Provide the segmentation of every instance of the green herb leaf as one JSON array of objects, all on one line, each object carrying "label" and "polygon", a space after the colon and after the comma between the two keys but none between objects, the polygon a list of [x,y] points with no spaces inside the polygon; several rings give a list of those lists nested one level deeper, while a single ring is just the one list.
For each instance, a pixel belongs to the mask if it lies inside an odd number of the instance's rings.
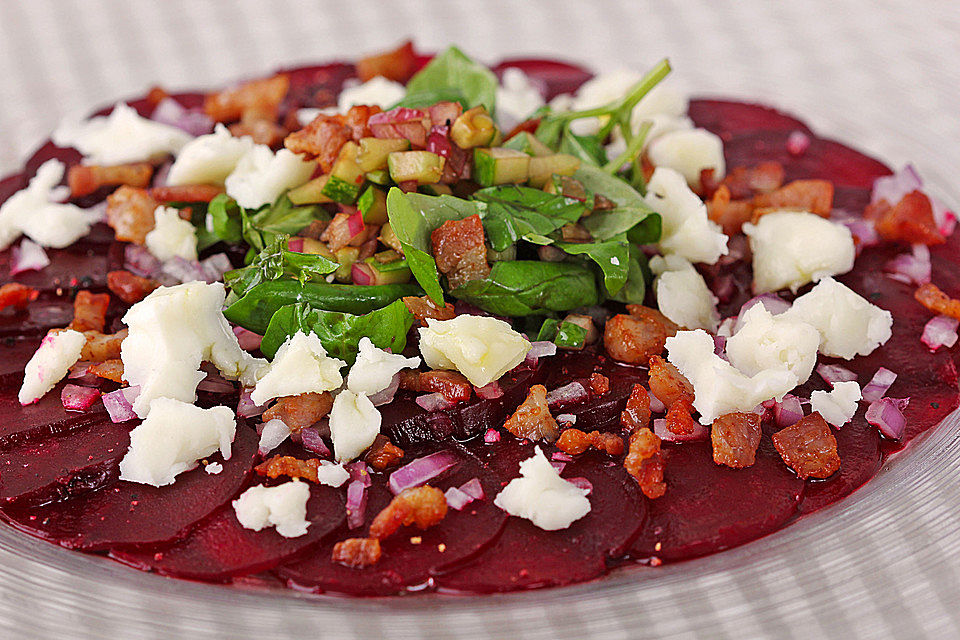
[{"label": "green herb leaf", "polygon": [[208,205],[208,213],[212,222],[212,232],[225,242],[236,244],[242,241],[242,232],[241,209],[234,199],[224,193],[216,196]]},{"label": "green herb leaf", "polygon": [[397,354],[405,348],[407,335],[415,319],[400,299],[384,307],[362,315],[316,309],[303,302],[282,307],[273,316],[262,339],[261,350],[267,357],[272,358],[281,345],[291,336],[300,331],[317,335],[328,354],[352,365],[356,358],[360,339],[367,336],[378,348],[391,350]]},{"label": "green herb leaf", "polygon": [[242,235],[247,242],[259,252],[272,242],[278,234],[292,235],[301,230],[315,220],[328,218],[327,214],[317,205],[294,206],[287,196],[283,193],[274,204],[260,209],[255,212],[244,211],[241,213]]},{"label": "green herb leaf", "polygon": [[339,265],[321,256],[287,251],[286,246],[288,237],[284,234],[279,234],[253,260],[248,266],[228,272],[224,276],[224,281],[237,296],[242,296],[255,286],[267,281],[279,279],[286,276],[293,278],[302,283],[311,280],[320,280],[337,269]]},{"label": "green herb leaf", "polygon": [[483,104],[490,113],[494,113],[498,82],[495,74],[486,67],[472,60],[456,47],[452,46],[434,58],[427,65],[411,78],[407,85],[407,95],[412,96],[419,93],[446,91],[457,91],[466,101],[465,108]]},{"label": "green herb leaf", "polygon": [[[646,203],[641,195],[623,180],[616,176],[611,175],[596,167],[582,165],[574,175],[590,192],[601,194],[616,203],[617,207],[608,211],[598,211],[583,219],[581,223],[596,240],[608,240],[623,233],[628,233],[629,241],[644,244],[659,241],[661,218]],[[639,226],[640,230],[635,233],[631,231]]]},{"label": "green herb leaf", "polygon": [[603,275],[605,288],[610,295],[617,293],[625,284],[628,278],[630,257],[629,245],[625,236],[619,238],[603,242],[576,243],[558,242],[554,245],[571,255],[586,255],[599,267]]},{"label": "green herb leaf", "polygon": [[470,303],[490,313],[512,317],[568,311],[577,307],[595,305],[598,299],[594,276],[589,269],[572,263],[555,263],[532,261],[495,262],[490,275],[486,279],[471,281],[452,291],[452,296]]},{"label": "green herb leaf", "polygon": [[646,285],[651,277],[645,256],[636,245],[629,245],[629,261],[628,276],[626,282],[622,288],[614,294],[609,296],[610,299],[628,304],[643,304],[646,291]]}]

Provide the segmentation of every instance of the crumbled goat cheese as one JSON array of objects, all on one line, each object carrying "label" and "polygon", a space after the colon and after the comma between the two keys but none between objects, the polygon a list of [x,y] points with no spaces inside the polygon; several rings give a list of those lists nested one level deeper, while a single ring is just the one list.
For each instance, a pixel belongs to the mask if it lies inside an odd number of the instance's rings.
[{"label": "crumbled goat cheese", "polygon": [[732,365],[747,375],[754,375],[765,370],[781,368],[793,373],[799,384],[805,383],[809,378],[816,363],[820,337],[819,332],[811,325],[783,314],[774,316],[763,305],[758,303],[749,308],[743,315],[740,329],[726,341],[726,354]]},{"label": "crumbled goat cheese", "polygon": [[60,147],[73,147],[83,154],[85,163],[103,165],[121,164],[152,159],[176,153],[193,138],[181,129],[141,117],[134,108],[119,102],[109,115],[94,117],[82,122],[68,121],[61,123],[52,135],[53,142]]},{"label": "crumbled goat cheese", "polygon": [[151,402],[149,416],[130,432],[130,447],[120,463],[120,479],[159,487],[174,483],[177,475],[195,468],[200,460],[219,450],[225,461],[231,457],[231,446],[236,430],[236,420],[232,409],[222,406],[205,409],[170,398],[157,398]]},{"label": "crumbled goat cheese", "polygon": [[340,392],[335,398],[329,417],[329,425],[336,461],[347,462],[356,458],[372,445],[380,431],[381,419],[380,413],[366,395],[355,393],[347,389]]},{"label": "crumbled goat cheese", "polygon": [[157,258],[163,262],[175,257],[179,257],[188,260],[197,260],[198,256],[196,228],[190,222],[181,218],[177,209],[170,207],[158,206],[154,213],[155,223],[154,228],[145,235],[145,244],[148,250]]},{"label": "crumbled goat cheese", "polygon": [[229,174],[233,172],[240,160],[254,145],[252,137],[234,137],[223,124],[217,124],[214,133],[200,136],[186,144],[179,152],[167,175],[166,183],[171,186],[205,184],[222,185]]},{"label": "crumbled goat cheese", "polygon": [[566,529],[575,521],[587,515],[592,508],[587,495],[587,491],[561,478],[557,469],[551,465],[539,447],[536,447],[534,456],[520,463],[520,477],[511,480],[507,485],[494,499],[494,505],[511,515],[529,520],[536,526],[547,531]]},{"label": "crumbled goat cheese", "polygon": [[73,330],[65,330],[55,333],[47,334],[34,354],[25,366],[23,382],[18,394],[18,399],[21,405],[31,404],[39,400],[67,375],[69,370],[79,359],[86,340],[83,333]]},{"label": "crumbled goat cheese", "polygon": [[678,255],[693,263],[714,264],[720,256],[728,254],[727,237],[718,225],[709,220],[706,206],[690,188],[682,175],[673,169],[662,167],[655,170],[647,186],[646,203],[662,217],[662,232],[659,246],[661,253]]},{"label": "crumbled goat cheese", "polygon": [[[665,123],[672,120],[679,124],[668,124],[666,128],[691,126],[685,117],[688,107],[688,97],[670,82],[659,84],[649,91],[635,106],[631,115],[631,126],[636,132],[644,121],[652,120],[657,125],[658,121]],[[621,99],[643,76],[634,70],[621,69],[596,76],[582,85],[570,102],[569,107],[575,110],[584,110],[602,106]],[[599,118],[585,118],[575,120],[570,124],[573,132],[582,135],[592,135],[597,133],[602,125]],[[653,129],[646,140],[653,140]]]},{"label": "crumbled goat cheese", "polygon": [[860,388],[856,381],[835,382],[831,391],[814,390],[811,394],[811,410],[820,413],[825,421],[839,428],[851,420],[858,408],[858,403],[862,396]]},{"label": "crumbled goat cheese", "polygon": [[506,322],[488,316],[461,315],[451,320],[427,319],[428,326],[420,329],[420,348],[425,364],[434,369],[446,369],[459,370],[475,387],[482,387],[498,379],[523,361],[532,344]]},{"label": "crumbled goat cheese", "polygon": [[655,256],[650,263],[651,269],[657,276],[653,284],[659,309],[665,316],[678,325],[687,329],[703,329],[716,333],[720,318],[716,308],[717,300],[708,287],[704,279],[686,259],[675,255],[669,255],[665,257]]},{"label": "crumbled goat cheese", "polygon": [[376,347],[368,337],[363,337],[359,342],[358,355],[354,365],[350,369],[347,381],[347,388],[356,393],[371,396],[389,387],[394,376],[402,369],[419,367],[420,358],[416,357],[407,358],[399,354],[393,354]]},{"label": "crumbled goat cheese", "polygon": [[237,519],[244,528],[259,531],[267,527],[273,526],[278,534],[287,538],[295,538],[306,534],[310,523],[306,518],[306,506],[310,496],[309,484],[294,479],[288,482],[272,487],[260,485],[249,488],[236,500],[231,502]]},{"label": "crumbled goat cheese", "polygon": [[246,386],[254,386],[259,372],[266,366],[266,361],[254,357],[241,349],[237,338],[221,312],[226,295],[223,283],[208,284],[196,281],[170,287],[161,287],[130,308],[122,319],[130,331],[121,344],[121,357],[124,367],[124,379],[132,386],[140,386],[140,393],[132,406],[139,417],[146,417],[152,400],[164,397],[191,403],[195,401],[197,384],[207,375],[199,369],[202,362],[211,361],[227,378],[238,379]]},{"label": "crumbled goat cheese", "polygon": [[350,473],[340,464],[325,460],[321,460],[317,472],[318,483],[333,487],[341,487],[350,477]]},{"label": "crumbled goat cheese", "polygon": [[273,203],[286,190],[300,185],[309,180],[316,166],[315,162],[306,161],[300,156],[286,149],[282,149],[275,153],[267,145],[255,145],[242,156],[234,169],[225,180],[226,193],[237,201],[238,205],[246,209],[256,209],[264,205]]},{"label": "crumbled goat cheese", "polygon": [[681,173],[692,188],[698,191],[701,187],[701,170],[713,169],[713,177],[718,180],[723,179],[725,172],[725,165],[723,151],[723,143],[719,136],[704,129],[689,129],[662,133],[650,143],[647,152],[649,160],[657,167],[668,167]]},{"label": "crumbled goat cheese", "polygon": [[891,337],[893,320],[891,313],[874,305],[860,295],[832,278],[824,278],[809,292],[797,298],[790,310],[781,315],[812,325],[820,334],[820,354],[849,360],[858,355],[867,356]]},{"label": "crumbled goat cheese", "polygon": [[521,69],[510,67],[503,71],[501,83],[497,90],[496,96],[497,116],[503,130],[510,130],[539,108],[544,105],[544,100],[539,90]]},{"label": "crumbled goat cheese", "polygon": [[361,84],[346,85],[339,95],[338,100],[338,109],[340,113],[346,113],[351,107],[359,105],[375,105],[387,110],[406,96],[406,89],[404,85],[380,76],[376,76]]},{"label": "crumbled goat cheese", "polygon": [[299,331],[284,342],[251,394],[251,399],[256,405],[261,406],[271,399],[308,393],[319,393],[338,389],[344,382],[339,370],[347,363],[341,360],[329,357],[320,340],[315,334]]},{"label": "crumbled goat cheese", "polygon": [[223,467],[221,463],[217,462],[213,462],[205,465],[204,469],[206,473],[213,475],[218,475],[223,471]]},{"label": "crumbled goat cheese", "polygon": [[846,273],[854,267],[855,249],[852,234],[847,227],[808,212],[780,211],[763,215],[757,224],[746,223],[742,229],[748,237],[753,259],[754,289],[756,293],[776,291],[787,287],[794,292],[809,282],[816,282],[825,277]]}]

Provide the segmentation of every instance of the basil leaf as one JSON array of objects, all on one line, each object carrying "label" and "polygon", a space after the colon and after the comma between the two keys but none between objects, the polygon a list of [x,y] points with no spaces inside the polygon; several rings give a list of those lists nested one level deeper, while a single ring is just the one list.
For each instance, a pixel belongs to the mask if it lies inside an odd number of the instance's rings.
[{"label": "basil leaf", "polygon": [[464,106],[469,107],[484,105],[490,113],[494,113],[498,82],[495,74],[486,67],[472,60],[456,47],[451,46],[447,50],[433,58],[426,66],[413,76],[407,84],[407,96],[430,91],[451,90],[459,92],[466,101]]},{"label": "basil leaf", "polygon": [[386,306],[363,315],[359,315],[315,309],[304,303],[298,303],[281,307],[272,317],[262,340],[261,350],[267,357],[272,358],[281,345],[291,336],[299,331],[313,333],[318,336],[328,354],[352,365],[356,358],[360,338],[367,337],[378,347],[400,353],[406,345],[407,335],[414,322],[414,318],[402,301],[398,300]]},{"label": "basil leaf", "polygon": [[322,280],[324,276],[335,271],[338,267],[337,263],[318,255],[298,253],[286,250],[287,236],[282,234],[275,237],[252,261],[248,266],[228,272],[224,276],[224,281],[237,296],[243,296],[252,288],[266,281],[277,280],[285,276],[294,278],[301,283],[311,280]]},{"label": "basil leaf", "polygon": [[592,166],[604,166],[607,162],[607,155],[601,139],[597,136],[584,136],[576,135],[567,128],[564,129],[559,149],[560,152],[569,154],[578,158],[583,162]]},{"label": "basil leaf", "polygon": [[452,296],[470,303],[492,314],[512,317],[568,311],[577,307],[597,304],[598,296],[594,277],[590,269],[571,263],[555,263],[532,261],[495,262],[489,276],[482,280],[471,281],[452,291]]},{"label": "basil leaf", "polygon": [[495,236],[491,236],[491,244],[496,251],[501,251],[504,243],[510,244],[520,238],[536,244],[549,244],[553,241],[546,237],[566,224],[577,222],[587,211],[586,206],[579,201],[556,194],[548,194],[541,190],[515,185],[505,185],[481,189],[472,195],[473,200],[488,204],[484,218],[485,228],[492,224]]},{"label": "basil leaf", "polygon": [[617,239],[604,242],[576,243],[558,242],[554,245],[571,255],[586,255],[599,267],[604,277],[604,286],[608,293],[612,295],[621,290],[628,279],[630,258],[630,249],[625,237],[621,237]]},{"label": "basil leaf", "polygon": [[439,102],[459,102],[465,109],[470,107],[467,100],[464,96],[458,89],[447,87],[441,87],[441,88],[426,90],[413,93],[409,93],[402,99],[390,107],[388,110],[402,107],[407,108],[422,108],[429,107]]},{"label": "basil leaf", "polygon": [[628,304],[643,304],[646,291],[646,283],[651,277],[647,263],[646,257],[640,249],[634,245],[629,245],[629,263],[627,280],[623,287],[614,294],[610,295],[610,299]]},{"label": "basil leaf", "polygon": [[283,193],[274,204],[253,212],[244,211],[241,215],[242,237],[253,247],[259,251],[263,249],[268,245],[280,234],[292,235],[307,226],[315,220],[327,218],[326,213],[317,205],[294,206],[287,196]]},{"label": "basil leaf", "polygon": [[224,193],[216,196],[208,205],[208,211],[212,224],[212,232],[221,239],[226,242],[235,244],[241,242],[242,236],[241,207],[230,197]]}]

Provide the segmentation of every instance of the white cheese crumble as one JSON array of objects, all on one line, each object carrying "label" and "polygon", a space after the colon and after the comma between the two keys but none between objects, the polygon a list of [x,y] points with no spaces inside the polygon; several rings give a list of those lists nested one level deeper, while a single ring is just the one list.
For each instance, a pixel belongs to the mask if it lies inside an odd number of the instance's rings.
[{"label": "white cheese crumble", "polygon": [[819,353],[849,360],[858,355],[868,355],[891,338],[893,319],[889,311],[877,307],[855,292],[832,278],[824,278],[809,292],[797,298],[790,309],[782,315],[808,323],[817,329],[820,335]]},{"label": "white cheese crumble", "polygon": [[380,431],[381,421],[381,414],[366,395],[355,393],[347,389],[340,392],[334,400],[329,417],[329,425],[336,461],[347,462],[356,458],[371,446]]},{"label": "white cheese crumble", "polygon": [[758,303],[750,307],[742,316],[740,329],[726,341],[726,355],[733,366],[747,375],[754,375],[769,369],[785,369],[797,377],[797,384],[803,384],[808,380],[816,363],[820,337],[819,332],[811,325],[783,314],[774,316],[762,304]]},{"label": "white cheese crumble", "polygon": [[355,393],[371,396],[387,388],[391,383],[395,375],[402,369],[419,367],[420,358],[416,357],[407,358],[400,354],[393,354],[376,347],[368,337],[362,337],[359,342],[359,348],[357,358],[350,370],[347,380],[347,388]]},{"label": "white cheese crumble", "polygon": [[208,456],[219,450],[225,461],[231,457],[231,446],[236,430],[236,420],[232,409],[222,406],[205,409],[170,398],[157,398],[151,402],[149,416],[130,432],[130,447],[120,463],[120,479],[159,487],[174,483],[177,475],[195,468],[199,460]]},{"label": "white cheese crumble", "polygon": [[222,283],[209,284],[197,281],[170,287],[161,287],[130,308],[122,319],[130,331],[121,344],[121,357],[124,367],[124,379],[132,386],[140,386],[140,393],[132,405],[138,416],[144,417],[148,414],[151,401],[162,396],[190,403],[195,402],[197,385],[207,375],[199,369],[202,362],[211,361],[227,378],[238,379],[246,386],[254,386],[259,372],[267,365],[266,361],[254,357],[241,349],[237,338],[222,313],[226,293]]},{"label": "white cheese crumble", "polygon": [[148,160],[177,152],[192,139],[190,135],[178,128],[141,117],[134,108],[119,102],[109,115],[93,117],[85,121],[65,121],[52,133],[52,140],[58,147],[75,147],[84,157],[84,162],[89,164],[112,165]]},{"label": "white cheese crumble", "polygon": [[240,206],[246,209],[256,209],[264,205],[273,203],[286,190],[300,185],[309,180],[316,166],[316,162],[306,161],[300,156],[286,149],[279,150],[276,154],[266,145],[255,145],[242,156],[234,169],[225,180],[226,193],[237,201]]},{"label": "white cheese crumble", "polygon": [[725,165],[722,139],[706,129],[697,129],[679,130],[663,133],[651,142],[647,150],[648,157],[654,166],[671,168],[681,173],[692,188],[699,191],[701,187],[701,170],[714,169],[713,177],[719,181],[725,174]]},{"label": "white cheese crumble", "polygon": [[306,393],[320,393],[337,389],[344,383],[339,370],[347,363],[341,360],[329,357],[320,340],[315,334],[299,331],[287,339],[277,351],[274,359],[260,379],[250,396],[252,401],[259,406],[274,398],[300,395]]},{"label": "white cheese crumble", "polygon": [[263,424],[260,433],[260,439],[258,445],[258,452],[261,456],[265,456],[275,449],[287,439],[291,434],[290,428],[280,419],[273,419]]},{"label": "white cheese crumble", "polygon": [[351,107],[359,105],[375,105],[387,110],[406,96],[406,89],[404,85],[380,76],[376,76],[361,84],[346,85],[338,96],[338,110],[342,113],[346,113]]},{"label": "white cheese crumble", "polygon": [[509,67],[503,70],[501,83],[496,92],[496,111],[499,122],[504,130],[510,130],[544,104],[544,100],[539,90],[521,69],[513,67]]},{"label": "white cheese crumble", "polygon": [[83,333],[69,329],[46,335],[37,350],[25,366],[24,379],[18,394],[18,399],[21,405],[29,405],[39,400],[67,375],[69,370],[79,359],[86,340]]},{"label": "white cheese crumble", "polygon": [[50,159],[41,165],[27,187],[11,195],[0,207],[0,250],[5,249],[23,233],[38,244],[45,247],[62,248],[70,245],[88,233],[92,223],[96,221],[96,216],[74,204],[56,202],[67,197],[69,193],[66,187],[58,187],[65,171],[65,164],[55,159]]},{"label": "white cheese crumble", "polygon": [[221,463],[217,462],[213,462],[208,464],[204,468],[205,472],[212,475],[218,475],[223,471],[223,467]]},{"label": "white cheese crumble", "polygon": [[854,267],[855,248],[851,231],[846,227],[808,212],[786,211],[776,211],[762,216],[757,224],[745,223],[742,230],[748,237],[753,257],[752,261],[754,278],[753,286],[756,293],[769,292],[787,288],[794,292],[809,282],[816,282],[825,277],[846,273]]},{"label": "white cheese crumble", "polygon": [[727,237],[718,225],[709,220],[706,206],[690,188],[685,179],[678,171],[665,167],[660,167],[655,170],[647,186],[646,203],[662,217],[662,232],[659,246],[661,253],[678,255],[693,263],[699,262],[713,264],[723,255],[728,254]]},{"label": "white cheese crumble", "polygon": [[748,376],[734,367],[731,363],[716,355],[713,338],[703,330],[681,331],[665,341],[669,360],[693,384],[695,397],[693,405],[701,415],[700,422],[705,425],[710,425],[717,416],[732,412],[749,412],[759,404],[772,398],[779,400],[797,385],[797,377],[785,368],[765,369],[752,376]]},{"label": "white cheese crumble", "polygon": [[321,460],[317,472],[318,483],[333,487],[341,487],[350,477],[350,473],[340,464],[325,460]]},{"label": "white cheese crumble", "polygon": [[587,491],[561,478],[557,469],[551,465],[539,447],[536,447],[534,455],[520,463],[520,477],[511,480],[507,485],[494,499],[494,505],[511,515],[529,520],[536,526],[547,531],[566,529],[575,521],[585,516],[592,509],[587,495]]},{"label": "white cheese crumble", "polygon": [[844,382],[835,382],[831,391],[814,390],[811,394],[811,410],[820,413],[825,421],[837,427],[841,427],[852,419],[858,408],[858,403],[862,396],[860,387],[854,380]]},{"label": "white cheese crumble", "polygon": [[198,257],[196,228],[190,222],[181,218],[177,209],[170,207],[158,206],[154,213],[155,227],[145,235],[145,245],[150,252],[161,261],[166,261],[178,257],[188,260],[195,261]]},{"label": "white cheese crumble", "polygon": [[278,534],[287,538],[295,538],[306,534],[310,523],[306,518],[306,506],[310,496],[309,485],[296,479],[273,487],[260,485],[249,488],[236,500],[231,502],[237,519],[244,528],[258,531],[273,526]]},{"label": "white cheese crumble", "polygon": [[[635,106],[631,115],[631,126],[636,132],[644,121],[654,121],[654,127],[648,135],[648,141],[653,139],[655,134],[674,128],[690,127],[689,122],[685,117],[688,107],[688,97],[670,82],[661,82],[647,93]],[[642,79],[642,75],[634,70],[620,69],[611,72],[603,73],[584,83],[570,101],[570,108],[577,110],[589,109],[602,106],[623,98],[629,89]],[[591,135],[597,133],[602,125],[599,118],[584,118],[575,120],[570,124],[573,132],[582,135]],[[661,127],[660,131],[653,131]]]},{"label": "white cheese crumble", "polygon": [[179,152],[167,175],[166,183],[172,186],[205,184],[222,185],[227,177],[236,167],[240,160],[254,145],[252,137],[234,137],[223,124],[217,124],[214,133],[200,136],[186,144]]},{"label": "white cheese crumble", "polygon": [[425,364],[434,369],[458,370],[476,387],[482,387],[498,379],[523,361],[532,344],[506,322],[488,316],[461,315],[449,320],[427,319],[428,326],[420,329],[420,348]]},{"label": "white cheese crumble", "polygon": [[650,268],[657,276],[653,284],[659,310],[669,319],[678,325],[687,329],[704,329],[712,333],[716,332],[720,319],[716,307],[717,300],[708,287],[704,279],[686,259],[676,255],[669,255],[665,257],[655,256],[650,262]]}]

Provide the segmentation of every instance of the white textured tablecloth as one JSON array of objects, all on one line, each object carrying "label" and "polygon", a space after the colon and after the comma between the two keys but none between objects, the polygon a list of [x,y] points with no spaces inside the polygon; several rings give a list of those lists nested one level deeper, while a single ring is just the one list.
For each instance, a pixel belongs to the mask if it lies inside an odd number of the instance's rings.
[{"label": "white textured tablecloth", "polygon": [[[958,205],[956,178],[960,171],[960,1],[946,0],[916,2],[817,0],[772,3],[764,0],[655,2],[440,0],[266,1],[0,0],[0,174],[15,170],[64,115],[84,113],[157,84],[170,88],[210,87],[285,66],[378,51],[412,36],[423,50],[439,49],[452,42],[484,61],[525,54],[562,57],[602,70],[626,65],[642,69],[664,55],[671,56],[677,78],[694,93],[749,97],[801,114],[820,133],[846,140],[897,166],[911,159],[953,206]],[[0,636],[34,638],[305,637],[369,638],[415,636],[466,638],[598,637],[960,638],[960,489],[955,421],[911,448],[856,496],[783,532],[730,552],[666,568],[656,577],[617,576],[603,583],[550,592],[483,599],[325,602],[246,593],[165,580],[32,541],[3,527],[0,539]]]}]

